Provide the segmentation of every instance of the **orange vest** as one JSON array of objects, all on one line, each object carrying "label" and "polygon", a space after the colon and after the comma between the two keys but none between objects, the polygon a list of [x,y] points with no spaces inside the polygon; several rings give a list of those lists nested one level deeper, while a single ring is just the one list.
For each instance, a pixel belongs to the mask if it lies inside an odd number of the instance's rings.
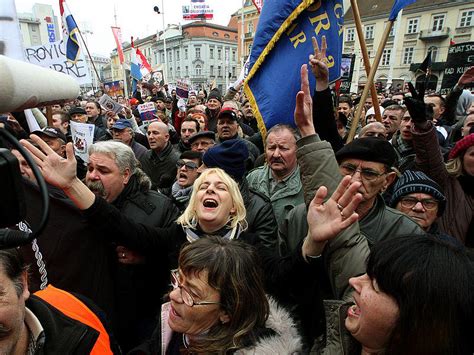
[{"label": "orange vest", "polygon": [[71,294],[63,290],[56,288],[49,284],[46,289],[35,292],[34,294],[62,312],[67,316],[91,327],[99,332],[99,336],[90,354],[94,355],[113,354],[112,350],[110,348],[110,342],[108,334],[100,320],[95,313],[90,310],[85,304]]}]

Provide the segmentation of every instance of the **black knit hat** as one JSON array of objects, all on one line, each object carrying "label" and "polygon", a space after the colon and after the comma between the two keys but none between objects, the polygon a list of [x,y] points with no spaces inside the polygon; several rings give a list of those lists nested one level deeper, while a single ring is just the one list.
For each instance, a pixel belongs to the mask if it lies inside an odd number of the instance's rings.
[{"label": "black knit hat", "polygon": [[384,164],[390,167],[393,167],[397,160],[397,156],[395,151],[391,144],[387,141],[376,137],[366,137],[357,139],[346,145],[336,153],[336,158],[339,163],[343,160],[349,158],[361,159],[366,161],[377,162]]},{"label": "black knit hat", "polygon": [[219,90],[218,89],[215,89],[211,90],[207,98],[207,102],[208,101],[211,99],[216,99],[220,102],[222,103],[222,96]]},{"label": "black knit hat", "polygon": [[243,140],[239,139],[230,139],[207,150],[204,154],[202,160],[205,165],[210,168],[215,167],[223,169],[228,174],[238,182],[240,182],[245,174],[246,170],[246,162],[249,156],[249,152],[247,146]]},{"label": "black knit hat", "polygon": [[399,200],[406,195],[414,193],[424,193],[430,195],[438,201],[438,216],[442,215],[446,204],[446,199],[440,186],[421,171],[406,170],[398,180],[395,185],[393,194],[390,203],[391,207],[395,208]]}]

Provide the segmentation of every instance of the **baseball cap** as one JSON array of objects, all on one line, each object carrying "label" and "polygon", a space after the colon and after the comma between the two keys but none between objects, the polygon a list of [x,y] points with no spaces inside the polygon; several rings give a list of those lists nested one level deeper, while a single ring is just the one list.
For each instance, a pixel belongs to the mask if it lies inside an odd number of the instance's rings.
[{"label": "baseball cap", "polygon": [[39,130],[32,132],[34,134],[40,136],[47,136],[53,138],[58,138],[62,140],[66,143],[67,141],[65,134],[55,127],[49,126],[47,126],[40,130]]},{"label": "baseball cap", "polygon": [[112,129],[122,130],[126,128],[132,128],[132,125],[130,121],[126,119],[118,119],[114,124],[112,127]]}]

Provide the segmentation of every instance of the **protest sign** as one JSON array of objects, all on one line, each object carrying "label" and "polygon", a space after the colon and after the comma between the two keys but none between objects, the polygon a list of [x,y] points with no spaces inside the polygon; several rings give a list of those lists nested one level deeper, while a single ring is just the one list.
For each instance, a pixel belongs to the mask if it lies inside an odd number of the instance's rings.
[{"label": "protest sign", "polygon": [[449,47],[447,59],[444,71],[444,74],[441,87],[441,94],[444,95],[448,94],[456,84],[459,79],[464,72],[470,67],[474,65],[474,42],[465,42],[467,43],[456,44]]},{"label": "protest sign", "polygon": [[213,10],[208,5],[203,2],[197,3],[192,2],[190,5],[186,5],[182,6],[183,20],[212,20],[213,18]]},{"label": "protest sign", "polygon": [[123,106],[119,104],[112,99],[106,94],[105,94],[101,96],[99,100],[99,104],[106,110],[111,111],[117,114],[122,111],[123,107]]},{"label": "protest sign", "polygon": [[89,159],[88,152],[89,148],[93,143],[95,125],[91,124],[81,123],[70,121],[72,141],[75,153],[75,155],[79,156],[84,162],[88,163]]},{"label": "protest sign", "polygon": [[340,93],[342,94],[346,94],[350,93],[350,89],[352,80],[354,67],[355,57],[354,55],[347,54],[343,54],[341,60],[341,79]]},{"label": "protest sign", "polygon": [[146,102],[148,103],[141,104],[137,106],[137,108],[140,114],[142,121],[153,120],[151,119],[156,119],[155,114],[156,116],[156,108],[153,102]]},{"label": "protest sign", "polygon": [[189,92],[189,84],[183,81],[177,80],[176,85],[176,95],[180,98],[188,98]]},{"label": "protest sign", "polygon": [[91,84],[91,79],[85,58],[81,50],[78,58],[79,58],[75,64],[68,61],[66,57],[66,52],[63,40],[49,43],[38,46],[26,47],[25,52],[26,60],[33,64],[52,69],[59,72],[66,74],[72,77],[77,81],[79,85],[87,84]]},{"label": "protest sign", "polygon": [[124,95],[124,81],[122,80],[118,81],[117,79],[117,81],[105,82],[104,85],[104,91],[107,95],[111,96]]}]

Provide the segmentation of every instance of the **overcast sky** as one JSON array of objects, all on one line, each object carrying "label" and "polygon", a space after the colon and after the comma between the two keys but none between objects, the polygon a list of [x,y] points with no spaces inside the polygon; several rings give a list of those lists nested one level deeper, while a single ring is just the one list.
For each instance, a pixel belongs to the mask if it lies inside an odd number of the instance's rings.
[{"label": "overcast sky", "polygon": [[[83,31],[88,30],[94,33],[87,35],[88,46],[91,52],[108,56],[115,47],[113,36],[110,27],[115,24],[114,15],[114,5],[117,13],[117,25],[122,28],[122,37],[124,41],[130,41],[131,36],[142,38],[162,29],[162,16],[157,14],[152,10],[155,5],[161,9],[164,2],[165,25],[169,24],[188,23],[182,19],[182,5],[190,5],[190,0],[67,0],[68,7]],[[242,5],[242,0],[206,0],[206,3],[214,10],[214,19],[212,23],[223,25],[227,25],[231,14],[237,11]],[[30,12],[34,3],[51,4],[59,21],[59,0],[15,0],[17,12]]]}]

